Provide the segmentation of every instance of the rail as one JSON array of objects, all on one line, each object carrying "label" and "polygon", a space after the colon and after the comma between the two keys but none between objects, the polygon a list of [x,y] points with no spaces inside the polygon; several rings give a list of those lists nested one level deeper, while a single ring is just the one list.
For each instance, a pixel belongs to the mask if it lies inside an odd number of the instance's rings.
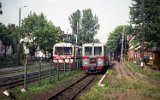
[{"label": "rail", "polygon": [[97,77],[95,75],[91,76],[86,76],[88,75],[84,76],[70,85],[64,88],[60,91],[45,99],[48,100],[61,100],[65,99],[68,100],[72,100],[83,90]]},{"label": "rail", "polygon": [[[59,59],[56,59],[58,63],[55,67],[53,61],[49,60],[51,61],[47,64],[43,64],[43,66],[41,61],[42,60],[40,60],[38,65],[32,66],[27,66],[29,65],[25,64],[23,70],[23,74],[16,75],[7,77],[0,78],[0,88],[3,89],[9,89],[13,88],[17,86],[24,85],[24,88],[27,89],[27,84],[35,81],[38,81],[39,85],[41,85],[41,79],[49,77],[49,81],[51,82],[53,78],[53,75],[57,77],[56,78],[58,81],[60,77],[60,74],[64,74],[64,77],[67,71],[71,71],[70,70],[66,70],[67,67],[65,63],[63,65],[63,70],[60,70],[58,64],[59,66]],[[75,66],[77,70],[79,70],[81,65],[80,64],[78,60],[80,59],[76,59],[77,60],[76,62],[76,66]],[[74,59],[76,58],[69,58],[69,60],[70,62],[70,59]],[[64,60],[66,60],[65,58]]]}]

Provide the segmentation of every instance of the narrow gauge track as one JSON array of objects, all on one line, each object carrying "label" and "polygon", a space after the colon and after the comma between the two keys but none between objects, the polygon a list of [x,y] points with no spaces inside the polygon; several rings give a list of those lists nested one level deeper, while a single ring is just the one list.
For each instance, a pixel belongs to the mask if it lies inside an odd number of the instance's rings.
[{"label": "narrow gauge track", "polygon": [[[4,85],[9,83],[10,81],[23,79],[24,78],[24,74],[17,74],[19,75],[9,76],[1,78],[0,79],[0,87]],[[38,75],[38,72],[36,71],[37,72],[27,73],[27,77],[29,77],[33,76]],[[46,69],[41,71],[42,74],[45,73],[49,72],[49,69]]]},{"label": "narrow gauge track", "polygon": [[[9,89],[13,88],[17,86],[20,86],[24,84],[24,75],[16,75],[18,76],[13,76],[15,77],[11,79],[13,80],[11,80],[8,82],[7,82],[0,84],[0,88],[3,89]],[[39,76],[38,72],[34,72],[34,73],[27,74],[27,83],[35,82],[35,81],[39,80]],[[43,79],[49,77],[49,70],[45,70],[41,71],[41,79]],[[52,76],[56,75],[56,72],[52,72]]]},{"label": "narrow gauge track", "polygon": [[[0,70],[0,75],[1,73],[0,80],[1,83],[1,79],[7,78],[8,77],[12,77],[10,76],[11,74],[15,76],[17,75],[21,75],[18,73],[23,73],[24,71],[24,67],[20,67],[18,68],[14,68],[16,69],[12,68],[10,68],[12,69],[8,68]],[[39,67],[39,65],[31,66],[27,65],[27,67],[28,71],[35,72],[35,69],[36,71]],[[43,66],[40,68],[43,70],[47,69],[45,68],[47,67],[42,67],[50,64],[44,64],[40,66]],[[30,69],[31,69],[31,70],[30,71]]]},{"label": "narrow gauge track", "polygon": [[78,80],[72,84],[68,86],[60,91],[52,95],[52,96],[47,98],[46,100],[71,100],[75,99],[76,96],[90,84],[96,77],[96,75],[88,75],[87,77],[87,75],[83,77]]}]

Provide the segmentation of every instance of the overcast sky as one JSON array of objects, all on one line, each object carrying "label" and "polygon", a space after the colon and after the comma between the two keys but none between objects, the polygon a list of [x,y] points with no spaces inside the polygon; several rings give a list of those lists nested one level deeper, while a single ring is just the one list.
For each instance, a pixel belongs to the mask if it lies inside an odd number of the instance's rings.
[{"label": "overcast sky", "polygon": [[129,7],[131,4],[131,0],[1,0],[2,4],[2,9],[3,13],[4,14],[0,15],[0,21],[5,24],[8,25],[6,24],[12,23],[18,25],[19,8],[24,6],[25,4],[27,7],[22,9],[22,19],[26,17],[29,13],[30,11],[35,12],[40,15],[41,11],[46,16],[48,20],[52,21],[55,26],[60,26],[63,31],[66,32],[68,28],[70,33],[71,31],[71,30],[68,18],[70,15],[78,9],[82,10],[85,9],[91,8],[92,9],[92,13],[97,15],[99,19],[100,29],[98,32],[99,33],[95,36],[103,43],[105,43],[108,37],[109,32],[111,32],[119,25],[128,24],[129,18]]}]

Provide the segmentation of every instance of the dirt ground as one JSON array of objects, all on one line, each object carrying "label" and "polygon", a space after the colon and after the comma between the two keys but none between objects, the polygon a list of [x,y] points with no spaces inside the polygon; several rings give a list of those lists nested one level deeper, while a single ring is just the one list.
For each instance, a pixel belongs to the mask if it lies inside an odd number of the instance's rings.
[{"label": "dirt ground", "polygon": [[[106,80],[110,82],[108,83],[114,87],[115,85],[116,87],[118,83],[119,85],[120,80],[124,80],[132,84],[133,83],[140,83],[138,82],[142,83],[148,81],[148,80],[152,82],[152,84],[153,82],[155,86],[156,84],[158,88],[160,85],[159,83],[154,81],[139,73],[138,74],[132,70],[131,70],[126,66],[124,62],[120,62],[114,61],[113,64],[112,69],[113,69],[115,74],[115,78],[113,78],[110,80],[108,79]],[[105,97],[104,95],[104,100],[107,99],[123,100],[143,100],[141,99],[150,100],[154,100],[151,98],[147,98],[140,95],[139,96],[139,92],[138,92],[133,89],[129,89],[126,91],[122,92],[106,93]]]},{"label": "dirt ground", "polygon": [[123,62],[119,62],[119,63],[115,61],[114,63],[116,64],[112,67],[116,70],[117,74],[117,78],[121,78],[119,79],[124,78],[128,80],[132,81],[136,79],[136,76],[132,73],[134,72],[132,72],[125,66]]},{"label": "dirt ground", "polygon": [[[123,79],[127,81],[137,81],[137,78],[132,71],[127,68],[123,62],[119,62],[115,61],[113,63],[114,65],[112,66],[113,68],[116,72],[116,78],[120,80],[124,80]],[[109,98],[113,98],[117,100],[141,100],[141,96],[140,98],[136,93],[136,91],[132,90],[128,90],[130,91],[117,93],[110,94],[106,94],[106,97]],[[110,80],[110,81],[109,83],[113,85],[115,85],[119,83],[118,80],[114,79],[116,80]]]}]

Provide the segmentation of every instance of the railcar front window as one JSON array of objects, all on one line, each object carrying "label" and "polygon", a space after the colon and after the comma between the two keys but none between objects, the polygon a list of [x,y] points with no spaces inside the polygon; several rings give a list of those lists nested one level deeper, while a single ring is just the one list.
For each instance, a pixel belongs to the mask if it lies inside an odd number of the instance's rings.
[{"label": "railcar front window", "polygon": [[100,47],[94,47],[94,55],[102,55],[102,48]]},{"label": "railcar front window", "polygon": [[85,55],[92,55],[92,47],[85,47]]},{"label": "railcar front window", "polygon": [[70,47],[56,47],[55,50],[55,55],[72,55],[72,48]]},{"label": "railcar front window", "polygon": [[70,47],[65,47],[64,50],[64,55],[72,55],[72,48]]}]

